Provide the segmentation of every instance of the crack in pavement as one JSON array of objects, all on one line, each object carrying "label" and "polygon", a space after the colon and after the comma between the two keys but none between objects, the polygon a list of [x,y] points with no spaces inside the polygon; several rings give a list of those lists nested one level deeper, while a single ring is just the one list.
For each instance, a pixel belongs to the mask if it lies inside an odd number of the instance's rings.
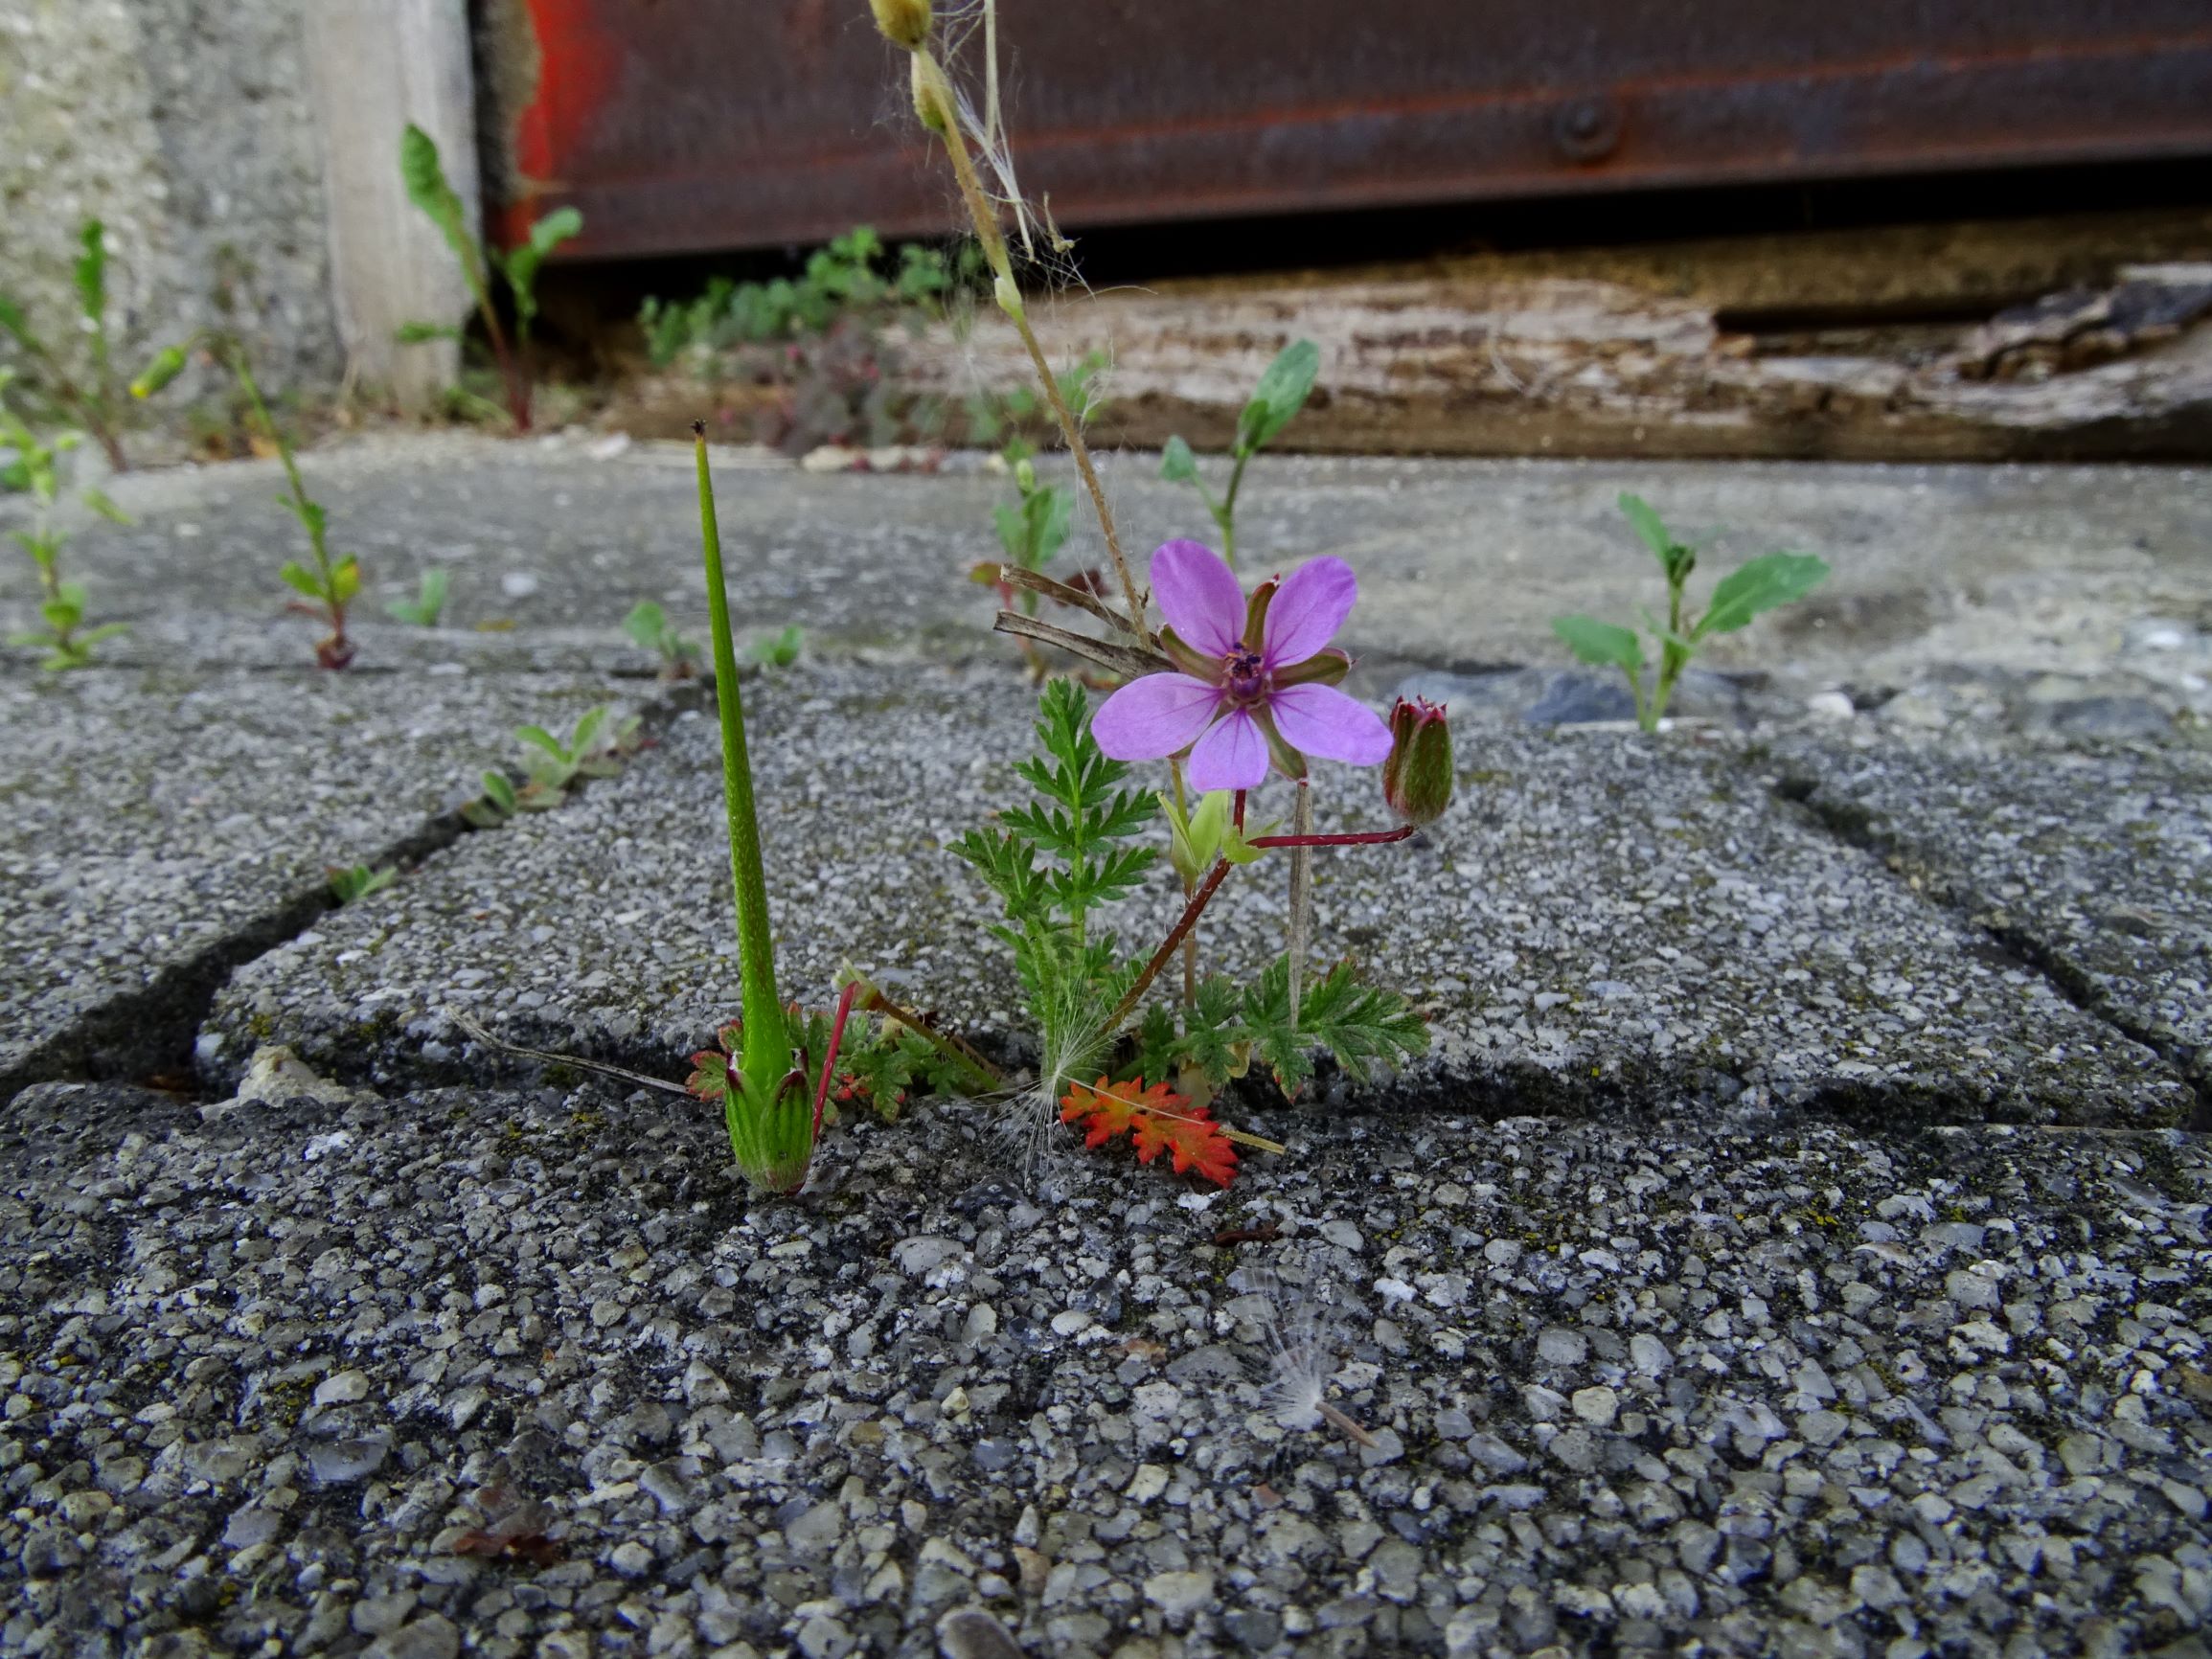
[{"label": "crack in pavement", "polygon": [[1968,879],[1926,859],[1898,836],[1879,829],[1872,811],[1822,795],[1823,778],[1804,773],[1787,773],[1770,784],[1773,796],[1801,809],[1807,818],[1839,842],[1874,856],[1901,886],[1973,928],[2013,962],[2040,976],[2073,1007],[2157,1056],[2191,1092],[2197,1104],[2186,1126],[2193,1133],[2212,1132],[2212,1080],[2199,1073],[2200,1049],[2167,1034],[2138,1016],[2055,944],[2016,922],[1997,919],[2009,914]]}]

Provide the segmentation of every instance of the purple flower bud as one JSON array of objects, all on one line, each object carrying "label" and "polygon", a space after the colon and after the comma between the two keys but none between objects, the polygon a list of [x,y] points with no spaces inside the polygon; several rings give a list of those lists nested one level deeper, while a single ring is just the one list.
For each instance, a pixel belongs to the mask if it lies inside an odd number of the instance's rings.
[{"label": "purple flower bud", "polygon": [[1382,766],[1382,785],[1387,804],[1399,818],[1411,825],[1425,825],[1438,819],[1448,806],[1455,782],[1448,727],[1444,707],[1417,698],[1410,701],[1401,698],[1394,702],[1388,721],[1393,745]]}]

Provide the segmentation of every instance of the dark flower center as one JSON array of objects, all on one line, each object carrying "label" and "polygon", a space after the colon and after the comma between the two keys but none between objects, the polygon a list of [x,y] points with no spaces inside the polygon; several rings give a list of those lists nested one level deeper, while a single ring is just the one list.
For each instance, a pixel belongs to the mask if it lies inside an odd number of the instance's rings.
[{"label": "dark flower center", "polygon": [[1262,654],[1245,648],[1241,647],[1225,655],[1223,687],[1230,698],[1242,707],[1261,702],[1268,693],[1268,678]]}]

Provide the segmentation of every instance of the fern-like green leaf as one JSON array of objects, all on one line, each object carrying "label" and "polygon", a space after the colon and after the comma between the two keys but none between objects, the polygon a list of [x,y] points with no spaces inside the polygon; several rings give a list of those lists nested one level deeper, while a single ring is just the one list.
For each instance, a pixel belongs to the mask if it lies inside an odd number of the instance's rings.
[{"label": "fern-like green leaf", "polygon": [[1428,1050],[1427,1027],[1401,994],[1360,982],[1350,963],[1340,963],[1305,990],[1298,1012],[1301,1038],[1330,1051],[1351,1081],[1365,1082],[1375,1063],[1396,1064]]}]

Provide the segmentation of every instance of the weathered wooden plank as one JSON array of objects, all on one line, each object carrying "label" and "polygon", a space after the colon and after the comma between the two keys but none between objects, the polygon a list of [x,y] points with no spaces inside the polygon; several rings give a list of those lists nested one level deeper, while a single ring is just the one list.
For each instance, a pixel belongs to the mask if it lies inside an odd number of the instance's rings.
[{"label": "weathered wooden plank", "polygon": [[435,227],[407,199],[398,168],[401,136],[410,121],[424,129],[439,145],[448,177],[475,225],[480,214],[468,29],[465,0],[319,0],[306,11],[308,51],[322,130],[334,299],[353,380],[388,388],[408,407],[424,405],[457,378],[459,346],[449,341],[399,345],[395,333],[405,323],[459,324],[468,313],[471,298],[456,261]]}]

